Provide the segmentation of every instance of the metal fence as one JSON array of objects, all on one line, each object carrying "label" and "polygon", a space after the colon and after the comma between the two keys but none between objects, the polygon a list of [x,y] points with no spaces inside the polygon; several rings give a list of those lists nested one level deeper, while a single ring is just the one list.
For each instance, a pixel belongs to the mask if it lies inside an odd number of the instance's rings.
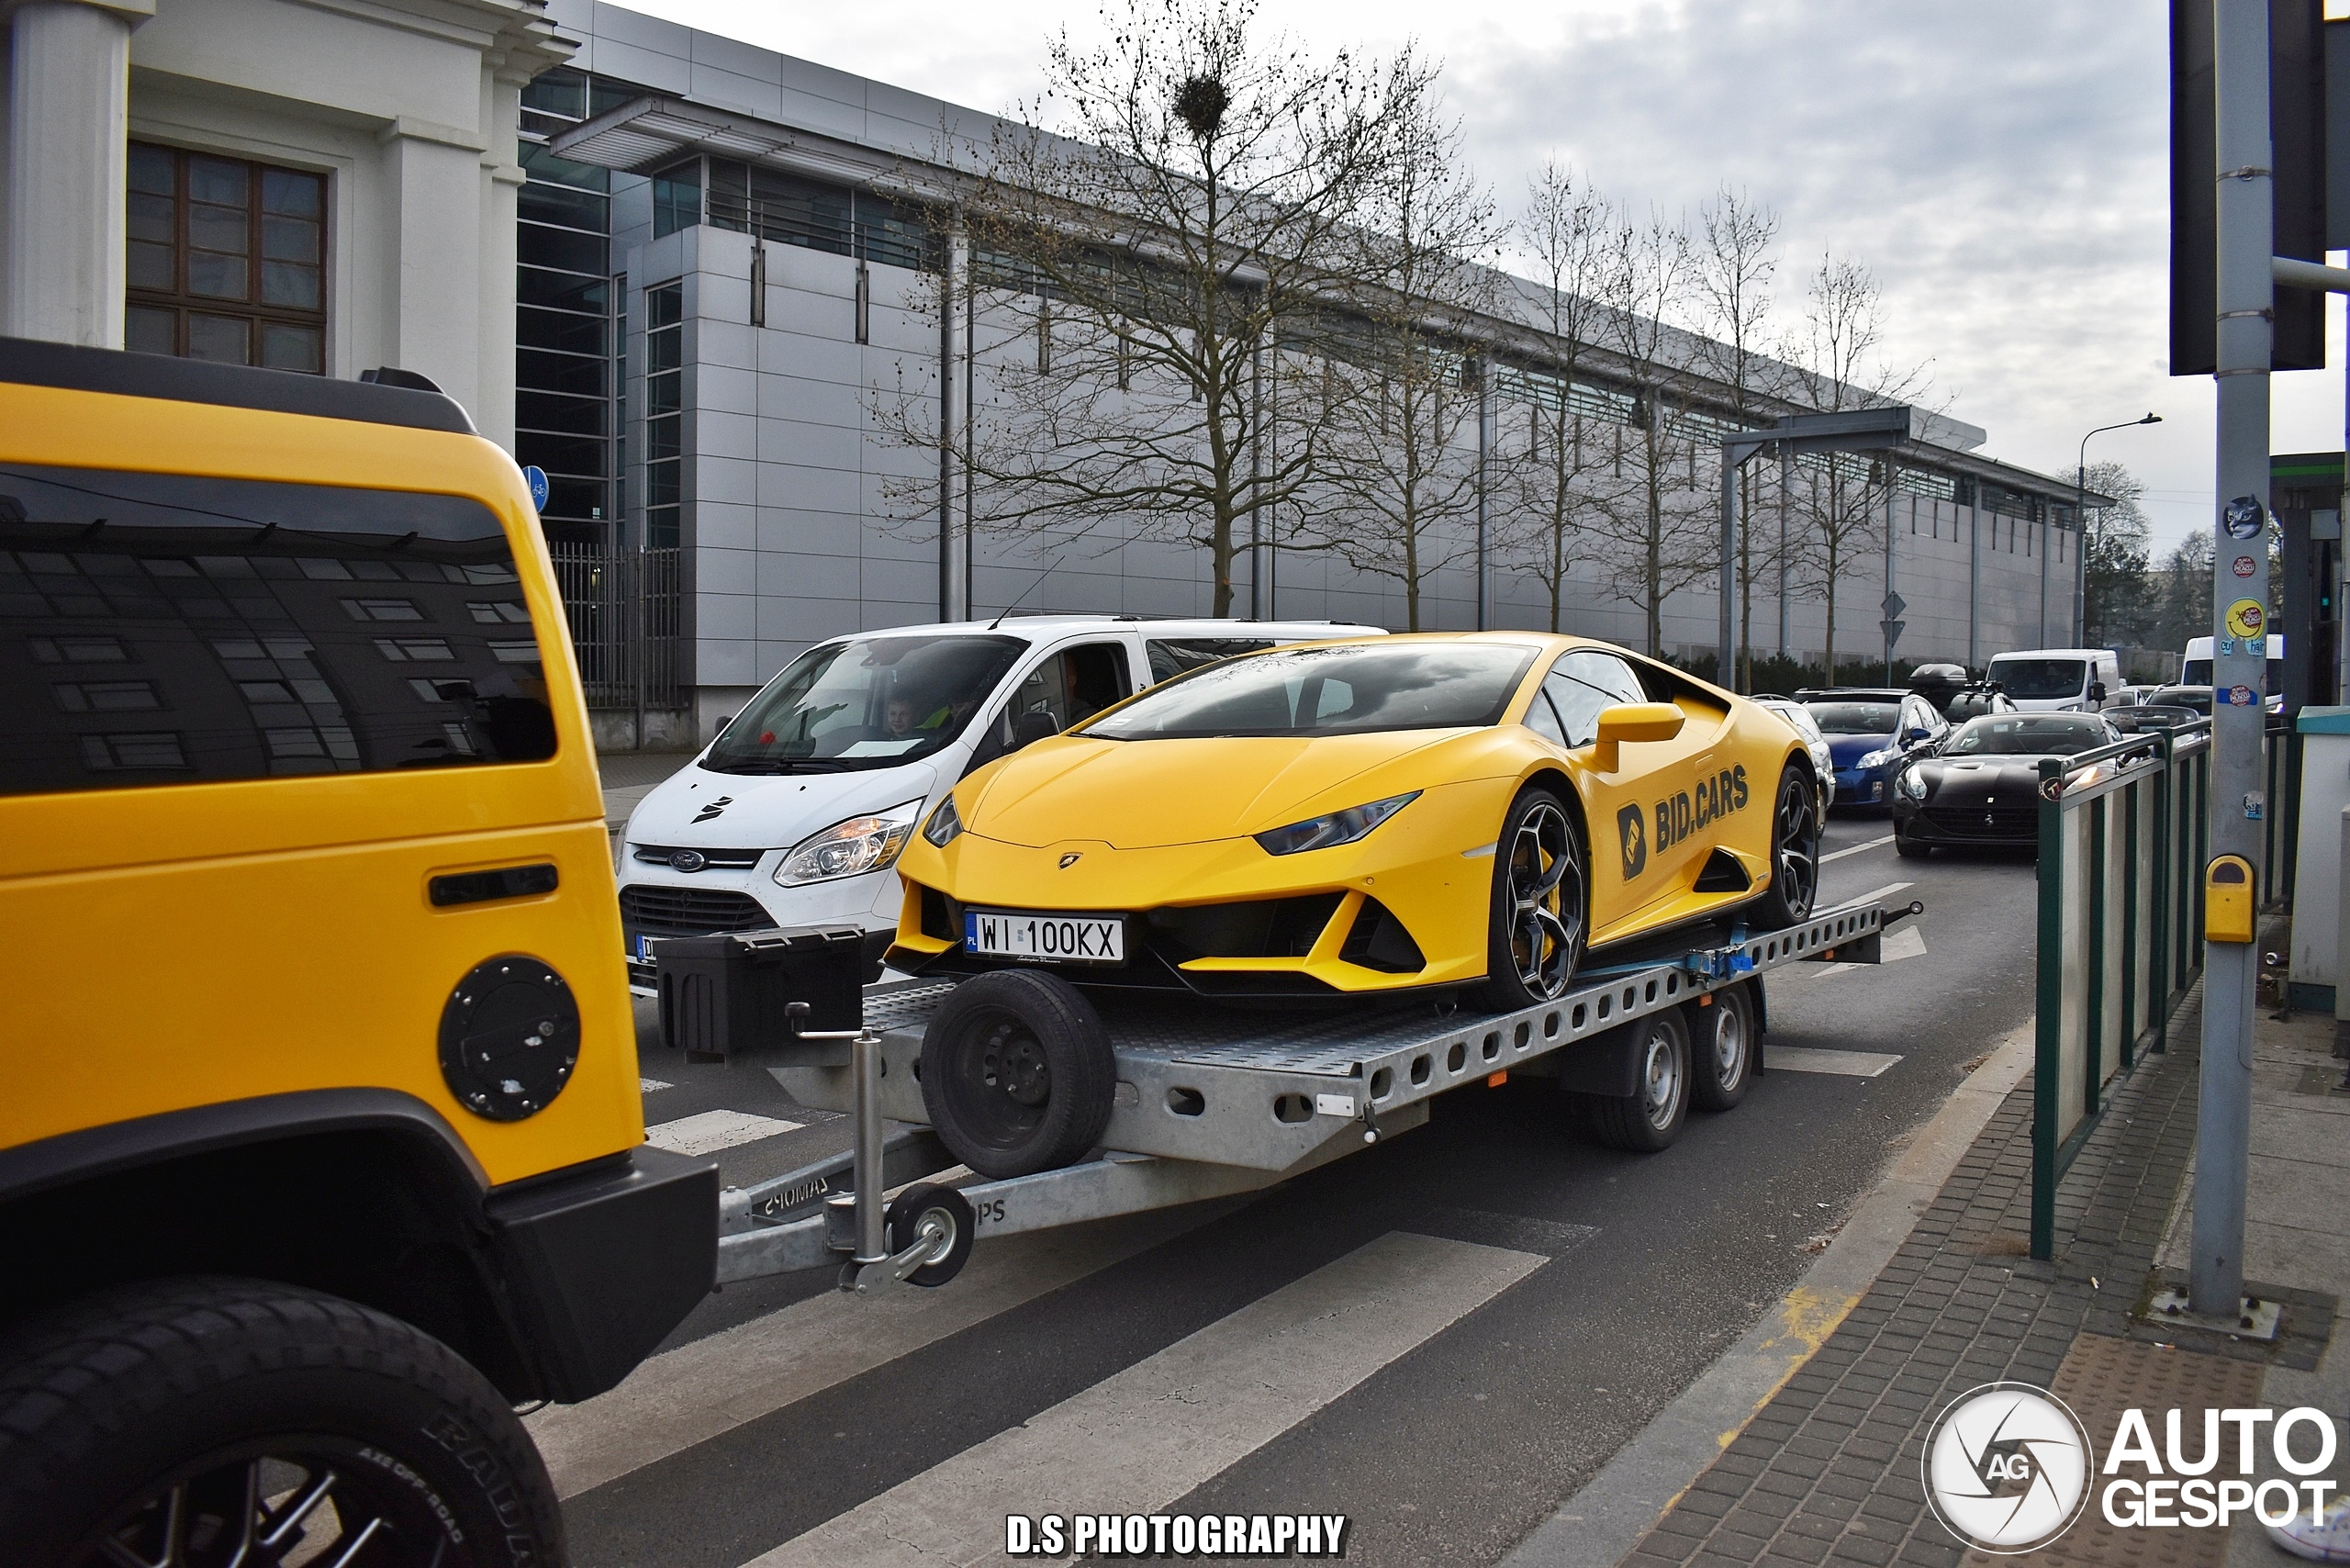
[{"label": "metal fence", "polygon": [[632,549],[554,542],[550,548],[589,709],[635,711],[641,719],[647,710],[674,710],[686,706],[681,549],[673,546]]},{"label": "metal fence", "polygon": [[[2036,1260],[2053,1257],[2056,1185],[2098,1121],[2113,1079],[2167,1046],[2169,1016],[2203,970],[2204,869],[2210,858],[2211,721],[2203,719],[2174,729],[2149,731],[2099,750],[2040,763],[2037,997],[2031,1252]],[[2263,863],[2255,871],[2263,908],[2288,907],[2294,895],[2303,742],[2290,716],[2270,715],[2263,738]]]},{"label": "metal fence", "polygon": [[2203,967],[2201,869],[2208,857],[2211,722],[2203,720],[2176,729],[2137,734],[2115,745],[2040,764],[2037,1000],[2031,1252],[2036,1260],[2053,1257],[2056,1184],[2097,1122],[2110,1081],[2147,1053],[2166,1049],[2168,1018]]}]

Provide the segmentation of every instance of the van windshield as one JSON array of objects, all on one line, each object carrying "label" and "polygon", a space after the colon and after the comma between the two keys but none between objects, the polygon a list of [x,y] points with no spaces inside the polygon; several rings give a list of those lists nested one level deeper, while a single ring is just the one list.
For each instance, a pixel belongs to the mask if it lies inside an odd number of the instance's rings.
[{"label": "van windshield", "polygon": [[736,715],[699,766],[711,771],[754,775],[887,767],[928,756],[953,741],[1028,644],[1017,637],[983,634],[915,634],[868,637],[819,645],[796,659]]},{"label": "van windshield", "polygon": [[2009,696],[2019,700],[2047,700],[2073,699],[2081,696],[2086,687],[2087,666],[2083,660],[2060,658],[2004,658],[1992,661],[1987,678],[2001,685]]},{"label": "van windshield", "polygon": [[[2178,684],[2187,686],[2209,686],[2212,684],[2213,661],[2209,658],[2186,660]],[[2285,665],[2283,659],[2272,658],[2266,662],[2266,693],[2273,695],[2282,693],[2285,676]]]}]

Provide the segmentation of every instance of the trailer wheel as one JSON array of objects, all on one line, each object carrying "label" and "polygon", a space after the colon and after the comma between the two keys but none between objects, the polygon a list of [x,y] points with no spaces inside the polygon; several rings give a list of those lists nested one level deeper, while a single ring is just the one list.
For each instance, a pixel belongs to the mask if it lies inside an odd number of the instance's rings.
[{"label": "trailer wheel", "polygon": [[1751,1083],[1756,1029],[1751,1000],[1745,984],[1731,985],[1713,993],[1710,1005],[1690,1004],[1685,1010],[1691,1039],[1692,1096],[1697,1108],[1717,1113],[1732,1109],[1745,1098]]},{"label": "trailer wheel", "polygon": [[18,1327],[0,1348],[0,1560],[12,1564],[352,1562],[394,1568],[485,1568],[491,1563],[565,1562],[562,1515],[543,1462],[508,1401],[453,1350],[404,1322],[346,1300],[292,1286],[245,1279],[186,1276],[108,1290]]},{"label": "trailer wheel", "polygon": [[1029,969],[986,973],[957,986],[928,1025],[921,1056],[921,1085],[931,1123],[948,1149],[972,1170],[998,1180],[1070,1165],[1098,1144],[1110,1116],[1116,1079],[1115,1058],[1094,1007],[1072,986],[1056,976]]},{"label": "trailer wheel", "polygon": [[917,1183],[906,1189],[889,1204],[885,1215],[888,1249],[892,1255],[901,1253],[921,1241],[925,1222],[934,1225],[938,1234],[928,1261],[908,1277],[908,1282],[929,1288],[945,1284],[959,1273],[969,1258],[975,1238],[976,1217],[970,1203],[957,1189],[931,1183]]},{"label": "trailer wheel", "polygon": [[1683,1127],[1690,1096],[1690,1043],[1680,1008],[1674,1007],[1651,1014],[1635,1024],[1637,1075],[1635,1091],[1627,1096],[1593,1096],[1591,1103],[1591,1127],[1599,1140],[1609,1147],[1639,1152],[1657,1152],[1672,1145]]}]

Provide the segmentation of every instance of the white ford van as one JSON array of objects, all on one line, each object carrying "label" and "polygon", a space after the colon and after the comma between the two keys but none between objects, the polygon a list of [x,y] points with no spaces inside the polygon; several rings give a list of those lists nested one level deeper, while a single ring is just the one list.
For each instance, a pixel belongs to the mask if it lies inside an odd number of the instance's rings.
[{"label": "white ford van", "polygon": [[2010,652],[1992,658],[1986,679],[1998,684],[2020,711],[2097,711],[2119,700],[2122,683],[2116,655],[2111,649],[2053,648]]},{"label": "white ford van", "polygon": [[652,985],[649,939],[812,924],[860,925],[876,962],[895,931],[901,898],[894,860],[935,801],[970,769],[1084,718],[1147,687],[1212,660],[1281,644],[1383,635],[1382,629],[1333,622],[1146,620],[1132,616],[1035,615],[851,634],[822,642],[795,659],[732,719],[699,757],[646,795],[632,814],[620,853],[619,896],[632,985]]}]

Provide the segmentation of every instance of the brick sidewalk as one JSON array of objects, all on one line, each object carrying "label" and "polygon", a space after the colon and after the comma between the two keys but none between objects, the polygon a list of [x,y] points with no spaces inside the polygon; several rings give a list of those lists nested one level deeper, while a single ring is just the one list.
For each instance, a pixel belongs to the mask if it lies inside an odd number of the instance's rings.
[{"label": "brick sidewalk", "polygon": [[[2028,1260],[2031,1078],[2007,1097],[1875,1283],[1823,1346],[1635,1547],[1626,1568],[1804,1568],[1823,1563],[1956,1568],[1965,1551],[1927,1510],[1919,1474],[1923,1438],[1935,1415],[1967,1388],[2007,1378],[2052,1387],[2083,1334],[2152,1344],[2153,1335],[2128,1316],[2149,1281],[2194,1140],[2200,1023],[2199,991],[2173,1022],[2170,1048],[2113,1084],[2108,1110],[2058,1189],[2056,1263]],[[2223,1543],[2222,1531],[2162,1531]]]}]

